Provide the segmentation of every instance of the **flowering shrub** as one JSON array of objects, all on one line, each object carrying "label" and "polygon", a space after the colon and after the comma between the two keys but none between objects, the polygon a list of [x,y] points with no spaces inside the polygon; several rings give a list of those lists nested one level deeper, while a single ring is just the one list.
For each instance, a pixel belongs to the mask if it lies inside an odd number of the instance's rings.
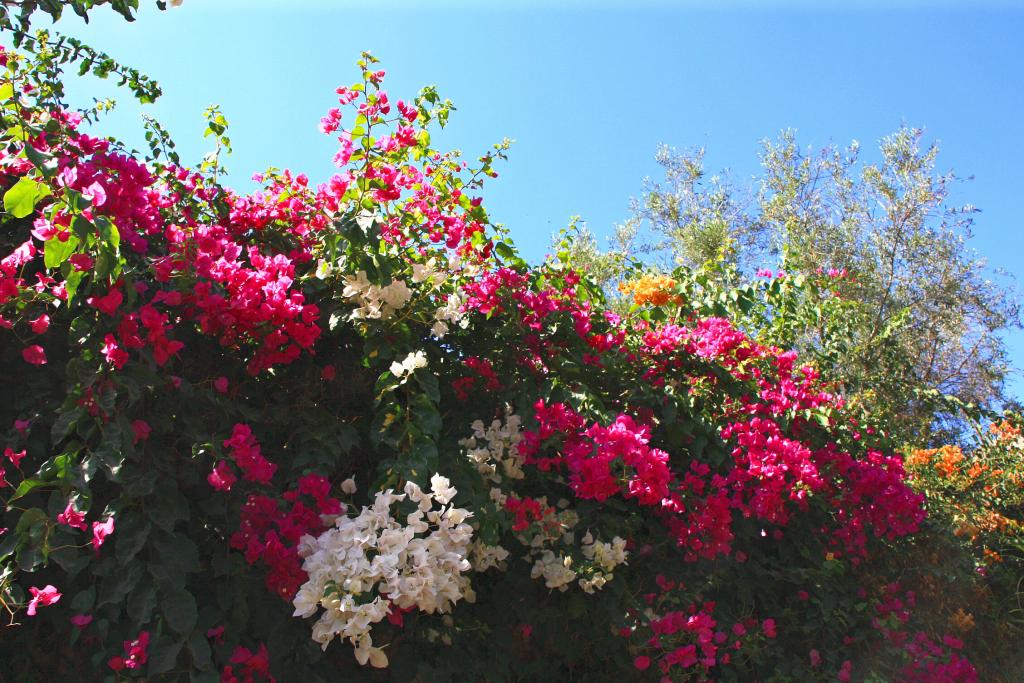
[{"label": "flowering shrub", "polygon": [[[219,158],[196,170],[182,166],[157,126],[147,156],[85,131],[96,112],[76,113],[58,98],[60,66],[72,59],[42,33],[22,53],[2,52],[0,175],[5,213],[0,238],[0,364],[17,389],[0,404],[4,456],[0,470],[0,598],[10,619],[0,646],[16,680],[56,680],[73,671],[108,680],[561,680],[567,678],[662,680],[929,680],[976,681],[975,669],[956,642],[917,627],[910,599],[897,602],[886,562],[925,522],[925,507],[886,438],[794,352],[758,341],[722,315],[709,315],[671,279],[633,286],[634,306],[624,315],[612,311],[598,287],[558,259],[529,267],[490,222],[478,192],[507,143],[470,165],[430,146],[430,129],[447,121],[451,106],[428,87],[413,99],[392,100],[372,56],[360,60],[361,82],[340,89],[320,128],[337,142],[336,172],[321,185],[290,171],[267,171],[259,191],[243,196],[219,184]],[[222,146],[226,122],[214,110],[207,130]]]},{"label": "flowering shrub", "polygon": [[927,608],[929,621],[946,627],[970,651],[982,653],[987,680],[1014,680],[1021,672],[1014,646],[1024,635],[1024,595],[1021,591],[1021,581],[1024,576],[1024,446],[1019,419],[993,421],[973,450],[949,444],[935,449],[912,449],[906,459],[913,486],[927,495],[930,525],[918,541],[919,549],[912,558],[918,562],[918,575],[912,585],[922,606]]}]

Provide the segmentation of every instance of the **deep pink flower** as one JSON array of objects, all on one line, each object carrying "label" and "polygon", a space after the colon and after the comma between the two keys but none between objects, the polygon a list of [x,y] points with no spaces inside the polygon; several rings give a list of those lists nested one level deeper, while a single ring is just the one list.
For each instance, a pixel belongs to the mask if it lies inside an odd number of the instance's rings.
[{"label": "deep pink flower", "polygon": [[20,452],[16,452],[11,448],[9,447],[4,450],[4,455],[12,462],[15,467],[20,469],[20,462],[26,455],[26,450],[21,450]]},{"label": "deep pink flower", "polygon": [[36,616],[37,607],[51,605],[59,601],[61,594],[53,585],[48,585],[41,589],[36,587],[30,587],[29,591],[32,597],[28,605],[27,616]]},{"label": "deep pink flower", "polygon": [[46,314],[42,314],[29,322],[30,326],[34,334],[39,335],[45,333],[50,325],[50,317]]},{"label": "deep pink flower", "polygon": [[65,524],[70,527],[79,529],[84,531],[88,528],[84,520],[86,515],[75,510],[72,503],[69,501],[63,513],[58,514],[57,519],[58,523]]},{"label": "deep pink flower", "polygon": [[633,663],[636,669],[643,671],[649,668],[651,662],[650,658],[644,655],[642,655],[635,658]]},{"label": "deep pink flower", "polygon": [[137,419],[132,422],[133,433],[133,445],[137,444],[139,441],[143,441],[148,439],[152,430],[151,426],[145,420]]},{"label": "deep pink flower", "polygon": [[123,301],[123,295],[119,289],[113,288],[107,294],[101,297],[97,296],[88,297],[86,301],[90,305],[96,308],[108,316],[113,316],[117,309]]},{"label": "deep pink flower", "polygon": [[97,182],[93,182],[83,193],[83,195],[91,199],[94,207],[98,207],[102,206],[106,203],[107,197],[105,189]]},{"label": "deep pink flower", "polygon": [[219,461],[215,466],[207,478],[208,483],[215,489],[219,491],[229,491],[237,480],[237,478],[230,466],[226,461]]},{"label": "deep pink flower", "polygon": [[89,255],[82,253],[76,253],[69,257],[69,262],[71,263],[75,270],[82,272],[90,271],[94,264],[94,260]]},{"label": "deep pink flower", "polygon": [[82,629],[89,625],[94,619],[93,615],[87,614],[78,614],[70,617],[70,622],[79,629]]},{"label": "deep pink flower", "polygon": [[217,392],[222,393],[227,393],[229,386],[229,381],[225,376],[221,376],[214,380],[214,387]]},{"label": "deep pink flower", "polygon": [[22,350],[22,355],[24,360],[29,363],[38,366],[45,365],[47,361],[44,349],[38,345],[31,345]]},{"label": "deep pink flower", "polygon": [[114,532],[114,519],[112,515],[103,523],[97,521],[92,523],[92,531],[93,535],[92,542],[94,549],[98,552],[100,547],[104,542],[106,538]]},{"label": "deep pink flower", "polygon": [[107,334],[104,339],[104,344],[101,351],[106,359],[117,369],[122,369],[129,359],[128,353],[120,348],[114,335],[112,334]]}]

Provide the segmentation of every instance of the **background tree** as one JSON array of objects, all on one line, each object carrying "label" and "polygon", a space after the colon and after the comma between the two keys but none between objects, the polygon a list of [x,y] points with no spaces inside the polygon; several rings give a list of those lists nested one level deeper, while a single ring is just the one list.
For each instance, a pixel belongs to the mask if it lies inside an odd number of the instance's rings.
[{"label": "background tree", "polygon": [[960,177],[936,171],[937,145],[922,143],[922,130],[903,127],[881,141],[878,162],[863,162],[857,142],[843,149],[831,145],[816,151],[801,149],[791,131],[762,144],[762,173],[748,184],[738,184],[724,175],[706,177],[701,149],[684,153],[662,146],[656,156],[666,175],[661,182],[646,181],[643,195],[631,202],[631,217],[617,229],[612,248],[603,254],[585,232],[574,249],[576,262],[591,269],[606,286],[618,277],[609,267],[635,258],[660,271],[679,266],[714,274],[710,281],[733,287],[758,269],[776,264],[789,273],[832,272],[846,274],[830,285],[836,295],[855,303],[842,307],[842,319],[821,320],[798,335],[765,341],[811,350],[843,338],[841,351],[831,354],[835,366],[821,369],[851,396],[866,390],[892,416],[896,430],[925,440],[947,438],[965,425],[925,398],[937,392],[981,407],[998,408],[1006,404],[1005,381],[1009,368],[1002,331],[1020,326],[1020,307],[1010,287],[994,280],[984,261],[967,245],[977,208],[951,205],[950,192]]}]

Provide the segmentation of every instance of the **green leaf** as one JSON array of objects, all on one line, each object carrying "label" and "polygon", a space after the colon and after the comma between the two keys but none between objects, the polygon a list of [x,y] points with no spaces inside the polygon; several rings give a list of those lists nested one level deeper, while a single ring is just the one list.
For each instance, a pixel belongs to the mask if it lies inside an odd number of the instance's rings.
[{"label": "green leaf", "polygon": [[167,624],[171,629],[180,634],[186,634],[194,628],[198,618],[198,612],[195,600],[191,593],[183,589],[175,589],[165,593],[161,601],[161,610]]},{"label": "green leaf", "polygon": [[70,235],[66,241],[62,242],[56,237],[47,240],[44,244],[44,265],[48,268],[52,269],[57,268],[62,264],[74,253],[79,241],[74,235]]},{"label": "green leaf", "polygon": [[157,494],[148,501],[147,512],[154,524],[165,531],[171,531],[177,521],[188,518],[188,500],[182,495],[177,486],[172,480],[158,489]]},{"label": "green leaf", "polygon": [[99,229],[101,238],[115,252],[119,249],[120,241],[120,235],[118,229],[114,223],[104,216],[99,216],[96,220],[96,224]]},{"label": "green leaf", "polygon": [[12,502],[28,494],[37,488],[50,484],[52,482],[40,479],[24,479],[19,485],[13,494],[8,500],[8,505]]},{"label": "green leaf", "polygon": [[414,376],[418,384],[426,393],[432,403],[437,404],[440,400],[440,395],[437,377],[432,371],[427,368],[419,368],[414,371]]},{"label": "green leaf", "polygon": [[5,210],[16,218],[23,218],[32,213],[37,202],[51,193],[49,187],[29,177],[23,177],[4,194],[3,202]]},{"label": "green leaf", "polygon": [[142,565],[138,563],[129,563],[104,579],[100,585],[97,608],[107,604],[119,604],[131,592],[138,583],[142,575]]},{"label": "green leaf", "polygon": [[144,578],[129,596],[126,605],[127,614],[135,623],[140,625],[148,622],[151,618],[157,602],[157,593],[156,588],[148,578]]},{"label": "green leaf", "polygon": [[199,631],[194,631],[189,638],[189,648],[195,668],[202,670],[212,669],[211,650],[208,641],[204,634]]},{"label": "green leaf", "polygon": [[43,173],[44,177],[49,177],[56,171],[58,164],[56,157],[51,154],[38,151],[30,144],[25,146],[24,150],[27,158],[33,163],[33,165]]},{"label": "green leaf", "polygon": [[67,303],[70,304],[74,299],[80,284],[85,274],[84,272],[76,270],[72,270],[68,275],[65,281],[65,288],[67,295]]},{"label": "green leaf", "polygon": [[119,517],[116,536],[116,556],[119,562],[125,563],[132,560],[145,544],[150,532],[151,524],[139,514],[130,514]]},{"label": "green leaf", "polygon": [[170,570],[176,570],[182,574],[197,572],[200,568],[200,563],[198,549],[194,542],[185,535],[179,534],[157,533],[153,541],[154,547],[160,560],[160,565]]},{"label": "green leaf", "polygon": [[179,654],[184,643],[180,641],[175,642],[162,638],[149,649],[149,658],[148,675],[150,678],[165,673],[174,669]]},{"label": "green leaf", "polygon": [[96,591],[94,586],[92,586],[77,593],[75,597],[70,604],[72,610],[76,612],[87,612],[91,610],[96,598]]}]

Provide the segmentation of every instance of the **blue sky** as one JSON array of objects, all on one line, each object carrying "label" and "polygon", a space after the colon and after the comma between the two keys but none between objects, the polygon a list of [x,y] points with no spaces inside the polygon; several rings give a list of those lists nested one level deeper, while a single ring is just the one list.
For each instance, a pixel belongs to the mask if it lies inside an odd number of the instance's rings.
[{"label": "blue sky", "polygon": [[[459,107],[438,143],[476,156],[506,136],[515,140],[510,161],[484,194],[493,217],[509,227],[517,243],[533,261],[544,255],[552,234],[578,214],[599,237],[628,215],[628,199],[641,191],[643,177],[658,174],[652,157],[659,142],[682,148],[706,146],[708,170],[728,169],[739,180],[756,172],[759,141],[792,127],[806,146],[859,140],[866,151],[902,123],[922,127],[941,144],[939,167],[973,177],[956,199],[981,207],[972,246],[991,263],[1024,279],[1024,234],[1019,205],[1024,195],[1024,3],[990,1],[784,2],[741,0],[658,2],[523,0],[510,3],[411,1],[185,0],[182,7],[160,13],[145,0],[139,20],[133,25],[100,11],[87,27],[73,17],[61,21],[61,27],[158,79],[166,95],[148,110],[168,125],[187,161],[202,157],[202,110],[218,102],[231,123],[235,153],[228,164],[235,187],[250,188],[249,175],[268,165],[302,170],[319,180],[331,172],[332,141],[315,130],[321,113],[332,104],[334,87],[357,79],[356,58],[365,49],[382,59],[392,99],[413,94],[424,84],[434,84]],[[103,129],[141,145],[137,111],[122,94],[122,105]],[[1024,333],[1008,336],[1015,367],[1024,368]],[[1024,380],[1015,379],[1015,392],[1024,399]],[[95,94],[94,83],[75,92]]]}]

